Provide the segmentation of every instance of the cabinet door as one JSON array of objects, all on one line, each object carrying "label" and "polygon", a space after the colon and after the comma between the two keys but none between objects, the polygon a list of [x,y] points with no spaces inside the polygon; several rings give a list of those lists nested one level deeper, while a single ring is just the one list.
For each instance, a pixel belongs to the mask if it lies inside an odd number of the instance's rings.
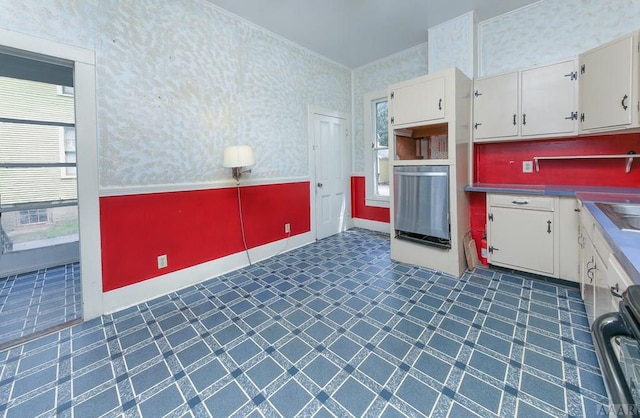
[{"label": "cabinet door", "polygon": [[581,271],[581,289],[589,324],[593,323],[595,312],[595,305],[594,301],[595,291],[595,250],[587,234],[582,236],[585,237],[584,247],[581,258],[582,262]]},{"label": "cabinet door", "polygon": [[489,223],[490,235],[489,246],[490,244],[489,263],[512,267],[548,275],[554,275],[554,258],[555,252],[554,235],[550,228],[555,228],[554,212],[496,207],[490,207],[491,219]]},{"label": "cabinet door", "polygon": [[563,133],[572,133],[577,131],[577,76],[574,60],[530,69],[521,72],[521,136],[543,135]]},{"label": "cabinet door", "polygon": [[392,125],[399,125],[445,118],[445,79],[441,77],[400,87],[391,91],[390,104],[391,104],[390,115]]},{"label": "cabinet door", "polygon": [[632,61],[634,41],[634,37],[628,37],[588,52],[580,56],[581,119],[581,129],[585,130],[627,125],[631,123],[634,98],[632,96]]},{"label": "cabinet door", "polygon": [[514,137],[518,135],[518,72],[475,80],[474,99],[474,140],[507,137]]},{"label": "cabinet door", "polygon": [[595,250],[595,276],[594,280],[595,284],[595,295],[594,302],[595,306],[594,313],[594,319],[606,313],[613,311],[612,307],[610,287],[608,277],[608,271],[605,263],[599,253]]}]

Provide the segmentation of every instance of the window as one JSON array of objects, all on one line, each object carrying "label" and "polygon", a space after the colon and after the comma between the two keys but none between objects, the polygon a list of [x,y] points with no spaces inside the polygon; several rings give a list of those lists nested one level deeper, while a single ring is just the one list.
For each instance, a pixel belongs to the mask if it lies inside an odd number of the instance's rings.
[{"label": "window", "polygon": [[[63,142],[64,162],[76,163],[76,148],[75,127],[64,127]],[[63,177],[76,177],[77,173],[76,167],[63,167]]]},{"label": "window", "polygon": [[48,213],[47,209],[32,209],[20,211],[19,216],[19,221],[20,225],[28,225],[46,223],[48,222]]},{"label": "window", "polygon": [[389,183],[390,179],[389,170],[388,115],[388,103],[385,91],[366,95],[364,101],[364,110],[365,160],[366,204],[372,206],[389,207]]},{"label": "window", "polygon": [[58,86],[58,93],[59,95],[68,96],[74,96],[74,87],[68,86]]}]

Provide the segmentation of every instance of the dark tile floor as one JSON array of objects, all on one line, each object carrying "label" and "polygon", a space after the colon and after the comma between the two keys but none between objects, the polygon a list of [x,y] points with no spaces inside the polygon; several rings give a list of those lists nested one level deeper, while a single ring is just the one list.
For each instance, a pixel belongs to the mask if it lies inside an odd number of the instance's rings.
[{"label": "dark tile floor", "polygon": [[56,267],[38,270],[38,271],[0,278],[0,345],[7,343],[38,332],[73,320],[81,317],[80,269],[78,263],[74,263]]},{"label": "dark tile floor", "polygon": [[492,417],[594,416],[607,399],[591,339],[584,308],[577,289],[544,283],[510,274],[479,269],[458,279],[427,269],[389,261],[389,236],[356,229],[111,315],[107,315],[0,353],[0,413],[10,417],[45,415],[76,416],[237,416],[241,417],[314,416],[409,416]]}]

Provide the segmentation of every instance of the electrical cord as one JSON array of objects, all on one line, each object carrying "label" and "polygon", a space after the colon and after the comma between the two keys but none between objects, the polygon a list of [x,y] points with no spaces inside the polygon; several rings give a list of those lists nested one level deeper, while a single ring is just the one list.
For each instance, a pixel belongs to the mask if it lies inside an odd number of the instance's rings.
[{"label": "electrical cord", "polygon": [[241,200],[240,185],[239,180],[237,183],[237,196],[239,209],[239,213],[241,230],[242,238],[245,250],[248,260],[250,267],[252,263],[246,241],[244,223],[243,219],[242,206]]}]

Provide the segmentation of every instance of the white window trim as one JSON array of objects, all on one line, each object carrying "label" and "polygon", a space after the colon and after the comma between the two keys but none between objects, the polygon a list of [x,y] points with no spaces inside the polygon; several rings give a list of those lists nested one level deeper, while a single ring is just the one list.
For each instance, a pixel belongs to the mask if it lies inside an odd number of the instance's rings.
[{"label": "white window trim", "polygon": [[364,95],[363,103],[364,113],[364,141],[365,175],[365,202],[367,206],[390,208],[389,197],[377,195],[374,190],[373,165],[373,154],[371,150],[374,122],[372,117],[373,115],[372,107],[373,103],[387,98],[387,94],[386,90],[372,92]]},{"label": "white window trim", "polygon": [[[60,162],[66,162],[66,157],[65,128],[63,127],[59,127]],[[67,174],[67,167],[61,167],[60,170],[61,179],[77,179],[77,175],[71,175]],[[76,146],[76,162],[77,160],[77,144]]]}]

